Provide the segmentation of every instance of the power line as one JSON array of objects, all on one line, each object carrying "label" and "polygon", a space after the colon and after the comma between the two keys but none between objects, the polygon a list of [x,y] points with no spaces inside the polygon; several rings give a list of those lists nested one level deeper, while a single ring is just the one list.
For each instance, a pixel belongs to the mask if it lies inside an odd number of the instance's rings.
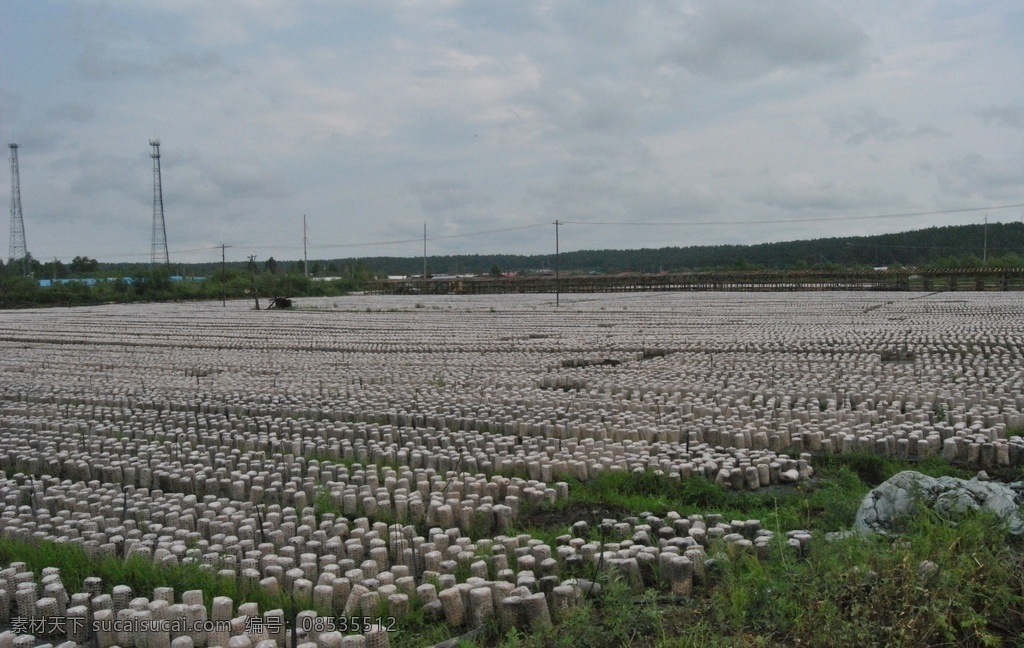
[{"label": "power line", "polygon": [[[844,244],[850,247],[867,248],[920,249],[949,250],[963,250],[972,247],[968,244],[952,245],[910,244],[893,244],[881,242],[862,242],[858,243],[852,242],[848,242]],[[1020,251],[1020,246],[1008,245],[996,246],[988,245],[989,251]]]},{"label": "power line", "polygon": [[[368,247],[422,243],[425,238],[421,236],[415,239],[409,239],[343,244],[313,244],[307,246],[310,248],[324,249]],[[427,237],[425,241],[434,241],[455,239],[536,228],[550,224],[548,223],[533,223],[527,225],[450,235]],[[293,245],[249,246],[240,244],[235,247],[243,247],[250,250],[276,250],[297,249],[301,246]]]},{"label": "power line", "polygon": [[718,221],[683,221],[641,222],[619,221],[562,221],[563,224],[611,226],[708,226],[731,225],[801,223],[810,222],[827,222],[912,217],[986,211],[1024,207],[1024,203],[984,207],[926,211],[858,216],[796,218],[788,219],[761,219]]},{"label": "power line", "polygon": [[[170,250],[170,253],[177,254],[214,250],[219,250],[222,245],[215,245],[197,248]],[[151,254],[147,253],[134,253],[130,254],[110,255],[101,255],[107,258],[115,258],[119,259],[124,258],[151,257]]]},{"label": "power line", "polygon": [[[447,240],[536,228],[549,225],[549,223],[532,223],[526,225],[442,236],[428,237],[427,241]],[[308,245],[309,248],[329,249],[334,248],[351,248],[396,245],[423,242],[424,238],[393,240],[362,243]],[[268,246],[264,245],[252,246],[237,244],[233,247],[240,247],[249,250],[277,250],[298,249],[302,246],[294,245],[276,245]],[[221,245],[212,245],[203,247],[187,249],[171,250],[172,254],[180,254],[220,249]],[[103,255],[107,258],[132,258],[150,256],[146,254],[123,254],[114,256]]]},{"label": "power line", "polygon": [[[550,223],[534,223],[526,225],[459,234],[430,237],[425,240],[432,241],[446,240],[491,234],[522,230],[541,227],[548,225]],[[328,244],[314,245],[309,247],[322,248],[366,247],[417,243],[421,242],[425,239],[421,237],[416,239],[410,239],[386,241],[362,243],[338,244]]]},{"label": "power line", "polygon": [[[784,219],[756,219],[709,222],[703,221],[663,221],[659,222],[645,221],[636,222],[622,221],[559,221],[560,225],[629,226],[709,226],[827,222],[912,217],[1000,210],[1007,209],[1024,208],[1024,203],[983,207],[869,215],[861,216],[798,218]],[[465,238],[545,227],[550,226],[551,222],[537,222],[524,225],[448,235],[357,243],[308,245],[309,248],[326,249],[363,248],[417,243]],[[249,250],[285,250],[300,249],[298,245],[245,245],[236,243],[234,247],[240,247]],[[215,250],[221,249],[220,244],[194,248],[170,250],[171,254],[182,254]],[[109,259],[131,259],[150,255],[145,254],[102,255]],[[912,247],[899,245],[888,245],[888,247]]]}]

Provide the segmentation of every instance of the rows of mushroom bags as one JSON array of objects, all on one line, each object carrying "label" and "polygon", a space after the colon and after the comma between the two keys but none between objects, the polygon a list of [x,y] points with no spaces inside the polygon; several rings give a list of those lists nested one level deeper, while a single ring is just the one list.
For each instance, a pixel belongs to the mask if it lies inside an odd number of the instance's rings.
[{"label": "rows of mushroom bags", "polygon": [[[651,471],[675,480],[706,479],[732,490],[755,490],[813,479],[815,456],[859,452],[916,460],[938,457],[979,470],[1024,462],[1024,399],[1021,395],[1021,298],[1011,293],[973,294],[808,293],[565,295],[557,308],[550,296],[398,297],[357,296],[307,301],[294,311],[251,311],[245,302],[116,306],[7,312],[0,321],[0,538],[77,544],[95,559],[138,557],[169,567],[193,564],[237,582],[239,590],[309,602],[305,611],[380,620],[353,633],[307,621],[298,641],[318,645],[386,645],[397,636],[385,625],[421,608],[459,631],[491,622],[527,629],[554,623],[597,589],[596,573],[620,574],[633,588],[657,587],[684,596],[713,576],[715,562],[745,552],[765,560],[775,546],[805,552],[811,533],[785,529],[783,542],[756,520],[724,520],[714,512],[649,514],[570,524],[552,544],[525,533],[531,513],[565,503],[575,485],[612,470]],[[120,592],[121,583],[91,583],[91,591],[66,592],[57,573],[36,574],[17,561],[0,572],[0,621],[57,617],[217,620],[208,631],[94,631],[84,639],[109,646],[253,646],[292,640],[272,622],[254,630],[247,618],[277,619],[284,610],[254,608],[253,601],[203,601],[192,592]],[[0,633],[0,646],[83,641],[67,627],[64,632]]]}]

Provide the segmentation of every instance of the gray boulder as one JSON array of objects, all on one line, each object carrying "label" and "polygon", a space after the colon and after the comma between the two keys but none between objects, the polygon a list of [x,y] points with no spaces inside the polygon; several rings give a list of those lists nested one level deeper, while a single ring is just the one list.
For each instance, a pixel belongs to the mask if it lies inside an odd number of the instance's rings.
[{"label": "gray boulder", "polygon": [[981,510],[991,511],[1006,522],[1007,528],[1012,535],[1024,537],[1024,512],[1021,507],[1021,501],[1012,485],[995,482],[985,482],[974,479],[966,480],[950,477],[933,478],[913,471],[905,471],[897,474],[871,491],[863,500],[855,518],[855,528],[862,533],[890,534],[894,526],[902,519],[914,513],[920,505],[929,508],[944,518],[954,522],[968,511]]}]

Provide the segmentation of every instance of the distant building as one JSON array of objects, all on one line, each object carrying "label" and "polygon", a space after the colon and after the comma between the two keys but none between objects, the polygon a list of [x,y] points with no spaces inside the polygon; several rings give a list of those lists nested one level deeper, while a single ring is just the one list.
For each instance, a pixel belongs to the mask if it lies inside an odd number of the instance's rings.
[{"label": "distant building", "polygon": [[[129,285],[135,283],[136,279],[132,277],[113,278],[109,277],[105,279],[88,278],[39,279],[38,282],[39,286],[44,288],[51,287],[56,284],[67,284],[74,283],[92,286],[100,282],[121,282]],[[203,281],[206,277],[187,277],[175,275],[169,277],[169,280],[177,282],[184,281]]]}]

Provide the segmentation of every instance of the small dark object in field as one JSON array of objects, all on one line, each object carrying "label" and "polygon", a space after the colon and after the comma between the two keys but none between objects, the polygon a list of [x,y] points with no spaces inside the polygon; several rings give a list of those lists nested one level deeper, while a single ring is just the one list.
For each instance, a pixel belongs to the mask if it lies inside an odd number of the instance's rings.
[{"label": "small dark object in field", "polygon": [[907,349],[905,345],[901,348],[883,350],[880,355],[881,362],[906,362],[913,361],[916,356],[914,352]]},{"label": "small dark object in field", "polygon": [[599,359],[574,358],[562,360],[561,366],[565,368],[578,368],[592,366],[618,366],[622,364],[620,360],[609,358]]},{"label": "small dark object in field", "polygon": [[662,357],[669,355],[674,352],[672,350],[665,348],[644,348],[641,354],[641,360],[647,360]]}]

